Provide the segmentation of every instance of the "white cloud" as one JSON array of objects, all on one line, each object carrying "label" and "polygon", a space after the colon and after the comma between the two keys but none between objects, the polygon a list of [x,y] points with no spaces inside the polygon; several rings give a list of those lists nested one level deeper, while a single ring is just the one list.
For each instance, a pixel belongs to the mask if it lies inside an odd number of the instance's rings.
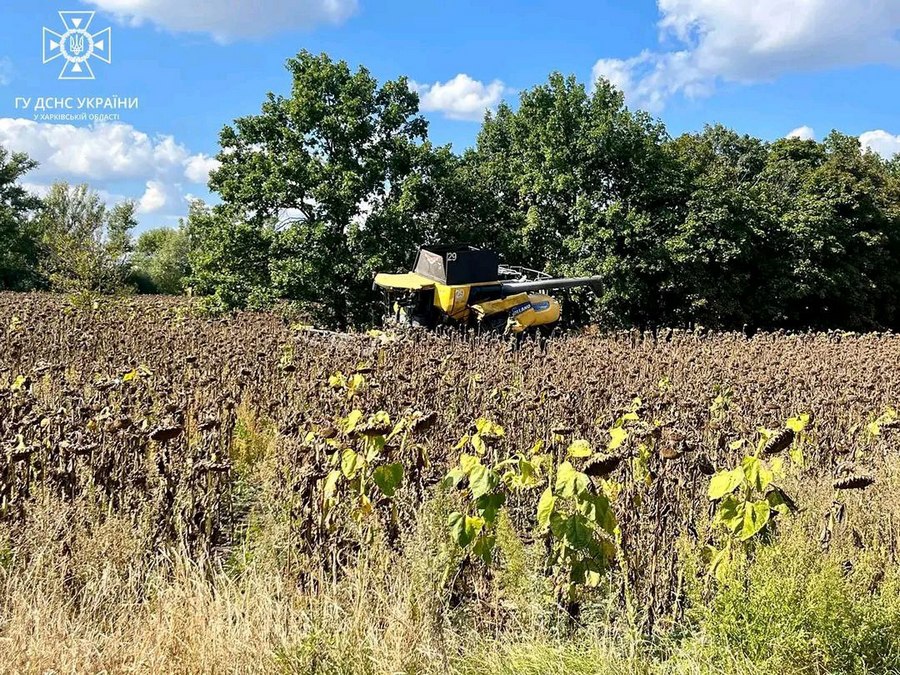
[{"label": "white cloud", "polygon": [[803,140],[815,140],[815,130],[811,127],[805,125],[792,130],[784,138],[795,138]]},{"label": "white cloud", "polygon": [[600,76],[606,78],[615,86],[625,93],[628,103],[653,112],[660,111],[669,97],[680,92],[691,98],[709,95],[713,90],[712,82],[700,76],[697,68],[691,61],[691,55],[686,50],[662,55],[644,51],[638,56],[628,59],[601,59],[596,62],[592,71],[592,79],[595,83]]},{"label": "white cloud", "polygon": [[614,59],[599,59],[594,65],[592,71],[592,82],[596,82],[601,77],[605,78],[615,87],[623,92],[633,92],[635,85],[633,71],[639,63],[644,57],[643,53],[641,56],[626,60]]},{"label": "white cloud", "polygon": [[755,0],[751,2],[737,2],[733,0],[659,0],[661,41],[673,40],[677,47],[673,51],[645,52],[630,59],[601,59],[594,65],[593,76],[606,76],[623,89],[630,104],[658,112],[672,95],[682,94],[689,98],[709,95],[720,81],[748,83],[770,80],[788,72],[821,70],[832,67],[868,64],[900,64],[900,3],[895,0]]},{"label": "white cloud", "polygon": [[135,25],[150,22],[171,31],[209,33],[220,43],[243,38],[256,38],[292,29],[308,29],[321,24],[338,24],[350,17],[357,10],[357,0],[86,0],[91,4],[118,17],[122,21]]},{"label": "white cloud", "polygon": [[214,158],[209,157],[203,154],[199,154],[191,157],[187,160],[185,168],[185,175],[191,182],[205,185],[209,180],[209,174],[220,167],[221,163]]},{"label": "white cloud", "polygon": [[170,202],[167,187],[163,182],[152,180],[146,182],[146,189],[143,195],[138,201],[138,212],[146,214],[159,212]]},{"label": "white cloud", "polygon": [[[103,203],[110,209],[117,204],[130,199],[127,195],[109,192],[109,190],[99,189],[92,185],[92,188],[98,195]],[[51,183],[36,183],[27,181],[23,181],[19,184],[30,193],[42,198],[47,196],[50,192],[52,187]]]},{"label": "white cloud", "polygon": [[487,85],[466,75],[461,73],[444,83],[422,84],[411,82],[411,87],[419,93],[421,110],[441,112],[450,119],[481,121],[486,110],[495,106],[499,103],[506,89],[502,81],[495,80]]},{"label": "white cloud", "polygon": [[48,196],[51,185],[42,183],[34,183],[26,181],[18,183],[27,191],[32,194],[42,198]]},{"label": "white cloud", "polygon": [[883,130],[868,131],[860,135],[859,139],[862,146],[875,152],[887,159],[891,159],[895,155],[900,153],[900,135],[893,135]]},{"label": "white cloud", "polygon": [[[215,159],[203,154],[193,154],[170,135],[151,136],[124,123],[100,123],[84,127],[63,124],[43,123],[21,118],[0,118],[0,145],[17,152],[24,152],[40,163],[39,167],[27,176],[37,193],[46,185],[56,180],[87,181],[100,188],[104,182],[124,182],[139,181],[145,185],[142,195],[134,195],[141,213],[158,213],[164,209],[166,214],[182,214],[188,209],[183,184],[206,184],[210,170],[218,164]],[[106,201],[121,201],[122,196],[107,195]]]},{"label": "white cloud", "polygon": [[25,118],[0,118],[0,144],[15,151],[24,152],[42,164],[37,172],[57,178],[71,178],[91,180],[130,179],[151,176],[161,176],[179,180],[185,176],[191,183],[205,183],[210,169],[217,165],[216,160],[203,154],[191,154],[186,147],[169,135],[150,136],[125,123],[97,123],[91,126],[81,127],[72,125],[36,122]]},{"label": "white cloud", "polygon": [[12,77],[12,62],[7,58],[0,58],[0,86],[5,86],[11,83]]}]

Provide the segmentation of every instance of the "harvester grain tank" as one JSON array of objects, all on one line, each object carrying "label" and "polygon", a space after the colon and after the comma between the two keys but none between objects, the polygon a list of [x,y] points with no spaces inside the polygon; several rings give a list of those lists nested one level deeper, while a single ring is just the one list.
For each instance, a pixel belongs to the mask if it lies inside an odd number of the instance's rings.
[{"label": "harvester grain tank", "polygon": [[525,268],[502,265],[496,252],[461,244],[423,246],[418,250],[412,272],[398,274],[378,273],[373,286],[385,292],[389,309],[389,318],[395,321],[431,328],[447,324],[469,325],[488,330],[518,334],[533,330],[547,334],[558,324],[561,314],[560,302],[544,292],[599,284],[601,277],[551,278],[546,274]]}]

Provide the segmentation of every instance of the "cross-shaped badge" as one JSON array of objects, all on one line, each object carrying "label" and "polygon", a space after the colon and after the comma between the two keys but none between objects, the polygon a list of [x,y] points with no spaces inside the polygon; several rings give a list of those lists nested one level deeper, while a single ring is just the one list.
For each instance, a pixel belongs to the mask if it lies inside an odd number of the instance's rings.
[{"label": "cross-shaped badge", "polygon": [[47,28],[43,28],[43,64],[62,56],[65,62],[58,79],[63,80],[93,80],[95,76],[88,60],[94,57],[106,63],[111,63],[111,29],[107,28],[94,34],[89,33],[89,28],[94,16],[95,11],[58,11],[66,32],[60,34]]}]

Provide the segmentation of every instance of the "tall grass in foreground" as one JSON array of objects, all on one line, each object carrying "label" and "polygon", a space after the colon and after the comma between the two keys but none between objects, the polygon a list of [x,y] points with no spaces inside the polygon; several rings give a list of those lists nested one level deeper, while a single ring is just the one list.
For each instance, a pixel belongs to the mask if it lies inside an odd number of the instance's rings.
[{"label": "tall grass in foreground", "polygon": [[[444,565],[440,503],[429,504],[400,552],[374,543],[344,574],[330,578],[320,575],[302,587],[282,568],[263,537],[248,542],[225,563],[195,562],[175,551],[153,557],[145,550],[141,519],[104,516],[83,505],[64,505],[48,498],[33,510],[25,530],[0,534],[0,672],[214,672],[542,674],[557,673],[854,673],[897,672],[900,665],[900,580],[887,552],[836,543],[826,555],[820,550],[811,521],[800,518],[757,556],[736,566],[728,578],[712,587],[695,558],[684,568],[691,581],[691,607],[682,626],[648,640],[629,630],[627,621],[605,605],[586,608],[579,624],[551,605],[535,570],[529,569],[527,546],[517,554],[506,543],[505,571],[488,580],[491,591],[460,604],[446,595],[440,579]],[[18,544],[14,552],[8,544],[15,535]]]}]

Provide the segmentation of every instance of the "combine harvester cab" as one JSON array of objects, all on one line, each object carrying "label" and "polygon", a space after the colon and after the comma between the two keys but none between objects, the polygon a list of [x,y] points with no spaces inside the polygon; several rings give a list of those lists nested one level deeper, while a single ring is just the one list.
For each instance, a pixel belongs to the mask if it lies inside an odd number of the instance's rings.
[{"label": "combine harvester cab", "polygon": [[378,273],[373,286],[385,292],[388,309],[386,320],[430,328],[445,325],[472,326],[493,332],[521,334],[532,329],[548,335],[560,320],[561,308],[558,300],[540,291],[597,285],[600,277],[566,278],[551,279],[545,274],[531,270],[502,266],[499,257],[495,252],[461,244],[423,246],[419,249],[412,272],[397,274]]}]

